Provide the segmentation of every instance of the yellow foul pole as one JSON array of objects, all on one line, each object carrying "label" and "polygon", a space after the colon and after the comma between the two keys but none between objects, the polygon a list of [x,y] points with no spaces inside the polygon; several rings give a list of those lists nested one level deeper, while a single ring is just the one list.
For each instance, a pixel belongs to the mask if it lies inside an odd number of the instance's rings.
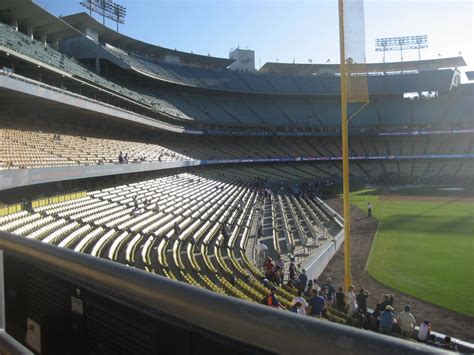
[{"label": "yellow foul pole", "polygon": [[349,167],[348,144],[348,131],[347,108],[347,88],[346,65],[345,53],[344,34],[344,0],[339,0],[339,25],[340,47],[340,64],[341,92],[341,119],[343,171],[343,195],[344,217],[344,250],[345,264],[344,279],[345,289],[347,290],[352,283],[350,257],[350,225],[349,182]]}]

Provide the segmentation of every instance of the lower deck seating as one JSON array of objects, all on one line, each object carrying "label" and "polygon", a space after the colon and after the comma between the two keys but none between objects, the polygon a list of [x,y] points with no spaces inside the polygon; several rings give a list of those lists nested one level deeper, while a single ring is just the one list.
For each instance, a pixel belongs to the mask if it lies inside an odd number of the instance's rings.
[{"label": "lower deck seating", "polygon": [[[195,175],[186,173],[181,175],[163,177],[89,192],[86,197],[34,208],[29,212],[23,211],[0,219],[0,229],[28,238],[123,263],[218,292],[252,301],[260,301],[268,290],[263,286],[259,286],[263,275],[246,256],[248,235],[254,222],[257,193],[248,181],[230,176],[216,179],[212,173]],[[287,217],[302,229],[303,238],[309,238],[324,221],[314,219],[301,221]],[[292,295],[280,289],[280,301],[287,309],[290,305]],[[298,208],[305,208],[307,202],[297,198]],[[231,235],[224,236],[224,227],[228,223]]]}]

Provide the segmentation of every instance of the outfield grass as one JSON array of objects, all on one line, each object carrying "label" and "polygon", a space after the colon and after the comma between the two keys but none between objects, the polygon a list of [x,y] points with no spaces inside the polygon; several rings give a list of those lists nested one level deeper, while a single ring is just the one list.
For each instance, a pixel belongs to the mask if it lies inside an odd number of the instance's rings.
[{"label": "outfield grass", "polygon": [[[385,200],[381,191],[367,189],[351,193],[351,203],[366,211],[369,200],[373,205],[373,214],[379,221],[378,231],[369,260],[368,273],[384,284],[416,297],[463,314],[474,316],[474,203],[466,201],[450,201],[426,202],[416,201],[416,197],[409,201],[401,201]],[[407,190],[402,194],[407,197]]]}]

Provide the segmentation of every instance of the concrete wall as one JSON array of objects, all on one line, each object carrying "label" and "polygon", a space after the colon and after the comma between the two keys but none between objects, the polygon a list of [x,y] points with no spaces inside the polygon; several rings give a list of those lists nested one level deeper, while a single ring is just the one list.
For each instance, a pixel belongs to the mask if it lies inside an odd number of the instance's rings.
[{"label": "concrete wall", "polygon": [[342,227],[340,231],[336,234],[330,242],[325,245],[320,253],[314,256],[307,258],[303,263],[302,267],[306,269],[306,272],[309,279],[317,279],[323,271],[324,269],[343,243],[344,239],[344,231],[343,218],[323,201],[318,198],[318,205],[328,214]]},{"label": "concrete wall", "polygon": [[113,164],[105,165],[79,166],[44,168],[0,170],[0,191],[11,188],[53,182],[87,178],[141,172],[170,169],[177,168],[200,165],[202,161],[196,160],[191,160],[187,161],[158,162],[150,163]]}]

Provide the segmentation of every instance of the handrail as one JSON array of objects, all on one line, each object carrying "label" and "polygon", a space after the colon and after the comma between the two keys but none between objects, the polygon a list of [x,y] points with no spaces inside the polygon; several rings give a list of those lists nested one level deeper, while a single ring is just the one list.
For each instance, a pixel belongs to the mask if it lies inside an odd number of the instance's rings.
[{"label": "handrail", "polygon": [[3,329],[0,329],[0,354],[5,355],[33,355],[33,353],[11,336]]},{"label": "handrail", "polygon": [[226,296],[180,282],[175,281],[120,264],[20,237],[4,232],[0,232],[0,249],[5,251],[6,255],[12,255],[47,269],[63,277],[73,278],[76,284],[84,284],[95,289],[103,294],[121,298],[167,314],[172,312],[172,316],[226,337],[270,351],[287,354],[314,354],[315,350],[337,354],[413,354],[417,353],[424,354],[447,353],[434,348],[350,327],[311,318]]}]

